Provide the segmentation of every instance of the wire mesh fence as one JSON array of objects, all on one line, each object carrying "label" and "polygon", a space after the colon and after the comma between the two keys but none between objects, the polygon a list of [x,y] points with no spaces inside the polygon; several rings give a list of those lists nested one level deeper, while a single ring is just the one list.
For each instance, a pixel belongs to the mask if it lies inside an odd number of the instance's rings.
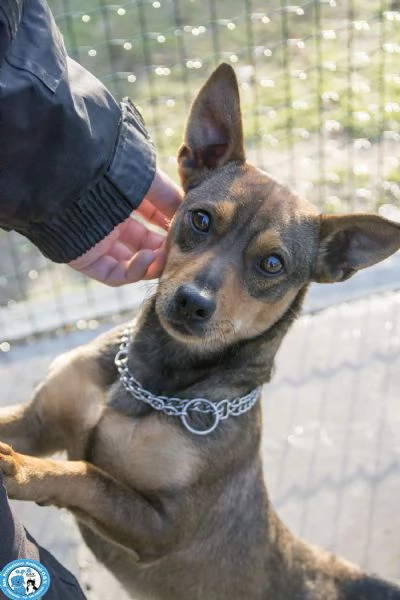
[{"label": "wire mesh fence", "polygon": [[[397,219],[400,202],[400,105],[399,101],[400,5],[396,0],[372,0],[368,3],[357,0],[309,0],[294,5],[282,0],[271,0],[267,3],[254,0],[138,0],[110,5],[103,0],[51,0],[50,3],[70,54],[103,81],[117,97],[130,96],[141,111],[157,147],[160,166],[175,177],[176,153],[181,140],[185,117],[191,100],[210,72],[222,60],[235,66],[240,84],[248,160],[291,185],[325,211],[358,210],[377,211]],[[96,328],[99,318],[130,308],[144,292],[133,285],[116,291],[88,281],[64,266],[49,264],[30,243],[16,234],[0,233],[0,350],[8,351],[13,340],[36,336],[43,332],[63,330],[67,327]]]}]

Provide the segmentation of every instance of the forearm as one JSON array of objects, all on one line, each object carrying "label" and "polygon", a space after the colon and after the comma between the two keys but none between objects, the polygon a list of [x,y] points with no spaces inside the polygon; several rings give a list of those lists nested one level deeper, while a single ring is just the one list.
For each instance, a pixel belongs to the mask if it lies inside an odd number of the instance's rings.
[{"label": "forearm", "polygon": [[[109,121],[109,126],[104,132],[103,148],[107,146],[111,155],[100,162],[99,168],[102,172],[98,173],[97,166],[100,149],[94,147],[91,139],[83,133],[81,142],[82,148],[86,148],[86,157],[80,167],[65,164],[61,175],[64,185],[59,181],[53,182],[60,191],[56,198],[48,191],[50,182],[46,182],[48,189],[42,192],[42,201],[36,210],[39,218],[34,219],[15,229],[30,239],[45,255],[55,262],[69,262],[79,257],[107,236],[114,228],[125,220],[141,203],[152,183],[155,173],[155,151],[151,142],[144,130],[140,127],[135,115],[127,103],[121,103],[120,122],[113,132],[112,111],[104,107],[102,115],[98,115],[91,129],[94,133],[100,129],[100,124]],[[55,159],[64,162],[71,151],[67,148],[55,150]],[[79,175],[82,179],[82,187],[76,191],[76,179]],[[88,133],[91,124],[83,124]],[[21,219],[25,219],[25,213],[20,214]],[[47,161],[51,164],[50,155]]]},{"label": "forearm", "polygon": [[48,6],[39,0],[26,0],[22,17],[10,0],[0,0],[6,36],[7,56],[0,71],[1,101],[0,139],[1,173],[0,228],[15,230],[29,238],[47,256],[56,262],[69,262],[77,258],[105,237],[139,205],[150,187],[155,173],[155,155],[154,148],[138,113],[127,101],[119,105],[108,90],[90,73],[67,56],[62,38]]}]

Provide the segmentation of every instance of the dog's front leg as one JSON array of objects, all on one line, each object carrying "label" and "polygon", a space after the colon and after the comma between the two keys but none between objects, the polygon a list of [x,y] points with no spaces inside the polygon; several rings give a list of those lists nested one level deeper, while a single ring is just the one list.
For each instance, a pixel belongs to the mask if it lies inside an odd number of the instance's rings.
[{"label": "dog's front leg", "polygon": [[62,461],[38,458],[16,453],[8,444],[0,443],[0,468],[3,472],[5,484],[10,498],[20,500],[28,500],[42,504],[68,508],[89,526],[108,539],[136,553],[140,560],[152,561],[160,558],[171,544],[176,533],[170,521],[164,516],[144,497],[136,491],[115,480],[111,476],[92,465],[83,461]]}]

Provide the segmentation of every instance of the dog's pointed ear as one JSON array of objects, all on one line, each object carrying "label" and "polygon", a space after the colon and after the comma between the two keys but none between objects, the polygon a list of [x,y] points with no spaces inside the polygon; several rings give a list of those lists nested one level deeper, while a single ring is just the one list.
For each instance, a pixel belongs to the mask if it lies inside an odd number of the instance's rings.
[{"label": "dog's pointed ear", "polygon": [[179,171],[182,184],[185,190],[194,187],[205,171],[215,169],[231,161],[243,162],[245,160],[239,92],[236,76],[233,69],[227,64],[221,64],[213,73],[200,91],[191,108],[184,136],[184,142],[179,151],[178,158]]},{"label": "dog's pointed ear", "polygon": [[332,283],[346,280],[357,271],[368,267],[385,259],[398,250],[400,246],[400,224],[385,219],[375,215],[357,214],[343,216],[325,215],[320,215],[320,233],[316,261],[312,279],[320,283]]}]

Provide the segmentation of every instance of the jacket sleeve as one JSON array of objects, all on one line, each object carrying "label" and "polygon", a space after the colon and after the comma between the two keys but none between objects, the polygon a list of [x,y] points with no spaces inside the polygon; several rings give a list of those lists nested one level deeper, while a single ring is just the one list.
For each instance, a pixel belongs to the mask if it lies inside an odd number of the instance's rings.
[{"label": "jacket sleeve", "polygon": [[2,64],[5,56],[11,44],[12,40],[15,35],[20,22],[23,8],[23,0],[0,0],[0,67]]},{"label": "jacket sleeve", "polygon": [[45,0],[24,0],[22,14],[17,0],[0,0],[3,18],[7,15],[8,39],[12,39],[0,70],[0,228],[14,230],[29,238],[48,257],[56,262],[68,262],[77,258],[101,240],[139,205],[149,189],[155,175],[155,150],[141,117],[131,102],[126,99],[119,104],[98,79],[68,56],[60,33]]}]

